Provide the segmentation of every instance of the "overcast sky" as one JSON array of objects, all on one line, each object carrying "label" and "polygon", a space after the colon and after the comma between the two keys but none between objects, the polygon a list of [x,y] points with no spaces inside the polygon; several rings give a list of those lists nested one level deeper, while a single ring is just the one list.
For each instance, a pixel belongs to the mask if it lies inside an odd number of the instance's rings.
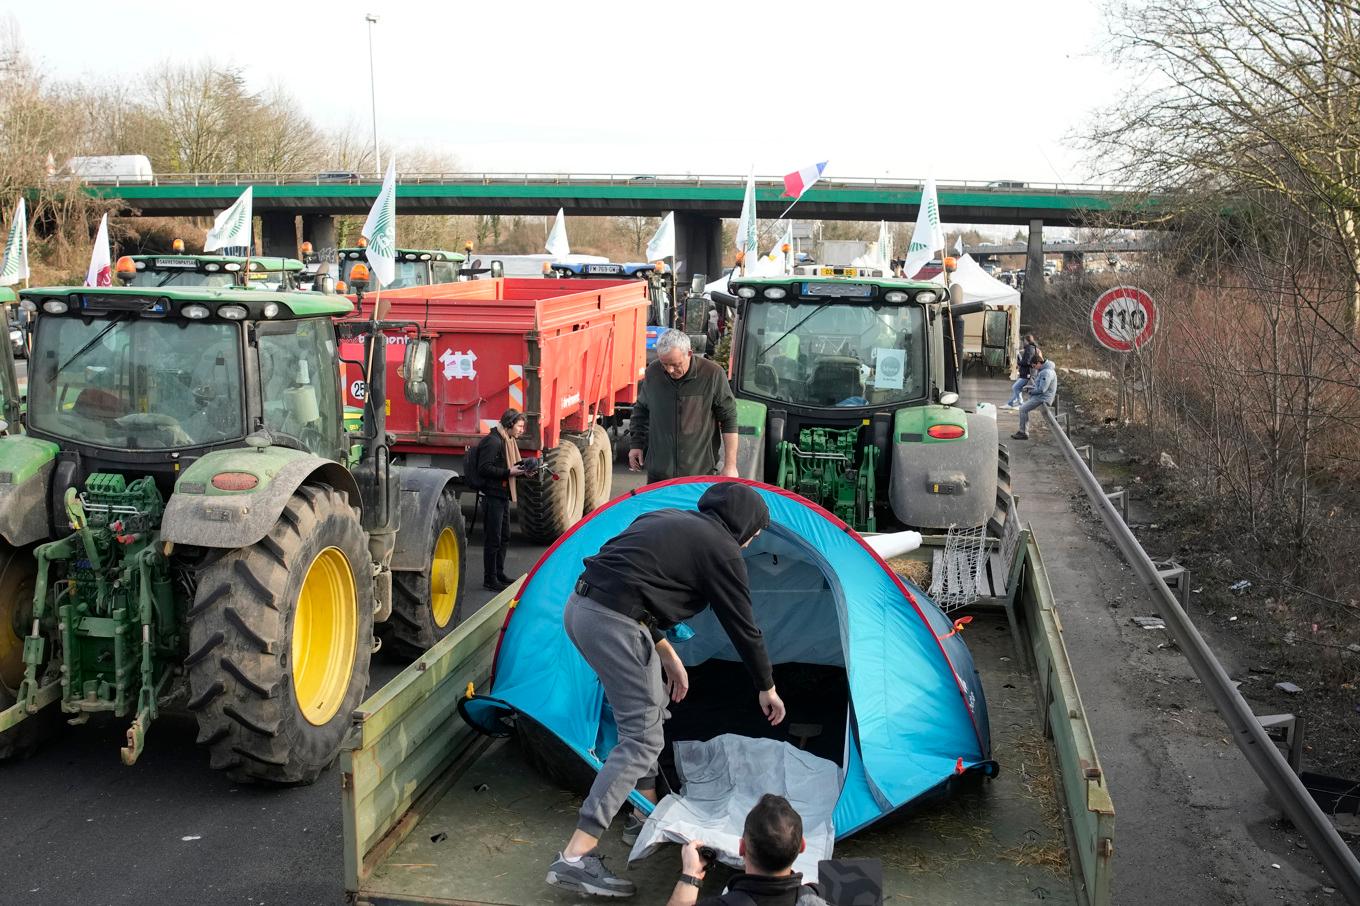
[{"label": "overcast sky", "polygon": [[830,159],[829,176],[1085,182],[1093,177],[1069,138],[1120,89],[1120,78],[1102,59],[1103,32],[1099,7],[1088,0],[974,0],[964,3],[778,2],[542,2],[534,0],[465,3],[356,0],[195,3],[0,0],[0,10],[14,16],[26,51],[49,73],[60,78],[127,79],[166,59],[187,63],[207,57],[240,67],[253,87],[282,84],[323,128],[353,127],[371,136],[366,11],[381,17],[374,31],[379,133],[384,149],[423,147],[454,155],[466,170],[734,174],[778,175],[817,160]]}]

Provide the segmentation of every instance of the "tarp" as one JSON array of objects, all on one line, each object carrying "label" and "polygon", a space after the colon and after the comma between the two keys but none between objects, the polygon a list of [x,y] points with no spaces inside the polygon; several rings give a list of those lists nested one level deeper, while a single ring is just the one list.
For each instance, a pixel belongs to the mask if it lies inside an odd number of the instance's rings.
[{"label": "tarp", "polygon": [[[958,773],[993,770],[984,694],[962,635],[919,588],[897,576],[860,536],[833,515],[798,495],[756,482],[746,482],[759,492],[770,509],[771,525],[745,549],[753,606],[790,717],[777,729],[762,726],[754,692],[711,609],[689,621],[694,637],[675,646],[691,673],[690,694],[667,723],[668,739],[710,739],[731,731],[794,742],[796,734],[815,735],[840,772],[833,819],[836,838],[842,838],[942,787]],[[490,689],[463,703],[460,710],[473,725],[488,732],[503,731],[508,712],[529,718],[597,771],[618,737],[600,682],[567,637],[562,624],[563,608],[587,558],[643,513],[664,508],[692,509],[713,481],[738,479],[687,478],[646,486],[595,510],[556,542],[531,570],[507,619]],[[750,706],[758,719],[738,727],[740,709]],[[685,715],[709,700],[718,709]],[[634,793],[633,802],[646,813],[652,806]],[[813,717],[806,714],[819,697],[825,700]]]}]

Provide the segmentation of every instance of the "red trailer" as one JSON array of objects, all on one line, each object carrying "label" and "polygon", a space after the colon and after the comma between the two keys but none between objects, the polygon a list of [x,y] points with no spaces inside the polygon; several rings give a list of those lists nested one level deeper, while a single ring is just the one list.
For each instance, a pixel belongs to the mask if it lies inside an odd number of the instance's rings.
[{"label": "red trailer", "polygon": [[[402,355],[389,356],[387,431],[395,437],[393,452],[409,465],[460,466],[462,453],[488,432],[507,408],[517,408],[527,415],[527,430],[520,447],[525,456],[542,456],[546,467],[535,477],[518,481],[520,525],[527,537],[550,542],[608,497],[614,460],[609,435],[599,421],[636,402],[637,385],[646,366],[644,345],[649,299],[645,281],[523,279],[503,278],[399,289],[382,293],[382,299],[391,304],[386,320],[416,322],[432,340],[435,369],[434,392],[428,406],[413,405],[397,390]],[[346,363],[347,405],[361,406],[367,390],[360,365]],[[363,360],[361,340],[342,343],[341,356],[352,363]],[[368,295],[353,318],[363,320],[371,316],[373,297]],[[389,333],[388,344],[404,344],[405,338]]]}]

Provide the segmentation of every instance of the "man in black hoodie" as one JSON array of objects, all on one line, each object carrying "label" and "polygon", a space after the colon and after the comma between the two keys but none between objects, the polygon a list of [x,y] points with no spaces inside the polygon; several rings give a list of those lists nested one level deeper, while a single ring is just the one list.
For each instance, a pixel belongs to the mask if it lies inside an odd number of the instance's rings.
[{"label": "man in black hoodie", "polygon": [[[736,481],[715,483],[699,498],[697,511],[668,509],[645,513],[583,563],[585,568],[564,610],[564,625],[571,640],[600,679],[613,712],[619,739],[605,760],[582,807],[576,831],[547,874],[549,885],[600,896],[632,896],[635,885],[610,873],[595,850],[601,836],[634,788],[655,803],[658,756],[664,743],[663,726],[667,697],[680,702],[688,691],[688,674],[664,632],[710,606],[749,671],[763,712],[772,725],[783,721],[786,710],[774,687],[770,661],[752,613],[747,572],[741,551],[769,522],[768,508],[756,490]],[[624,835],[635,837],[641,822],[632,815]]]}]

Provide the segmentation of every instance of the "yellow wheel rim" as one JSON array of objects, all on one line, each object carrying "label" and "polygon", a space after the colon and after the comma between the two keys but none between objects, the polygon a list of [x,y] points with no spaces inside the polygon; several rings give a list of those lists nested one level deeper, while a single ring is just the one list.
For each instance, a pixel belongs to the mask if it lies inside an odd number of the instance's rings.
[{"label": "yellow wheel rim", "polygon": [[[7,582],[0,586],[0,683],[12,690],[16,690],[24,676],[23,649],[23,639],[32,627],[22,623],[31,623],[31,604],[34,593],[34,583],[30,573],[19,578],[17,582]],[[19,573],[12,561],[9,569]]]},{"label": "yellow wheel rim", "polygon": [[313,725],[322,726],[329,722],[339,710],[351,681],[357,641],[357,596],[352,573],[347,559],[338,548],[328,547],[319,553],[308,569],[300,590],[295,611],[292,638],[292,675],[297,703],[305,719]]},{"label": "yellow wheel rim", "polygon": [[460,579],[458,540],[452,528],[444,527],[437,539],[431,564],[430,579],[430,604],[434,621],[437,627],[442,628],[448,625],[453,616]]}]

